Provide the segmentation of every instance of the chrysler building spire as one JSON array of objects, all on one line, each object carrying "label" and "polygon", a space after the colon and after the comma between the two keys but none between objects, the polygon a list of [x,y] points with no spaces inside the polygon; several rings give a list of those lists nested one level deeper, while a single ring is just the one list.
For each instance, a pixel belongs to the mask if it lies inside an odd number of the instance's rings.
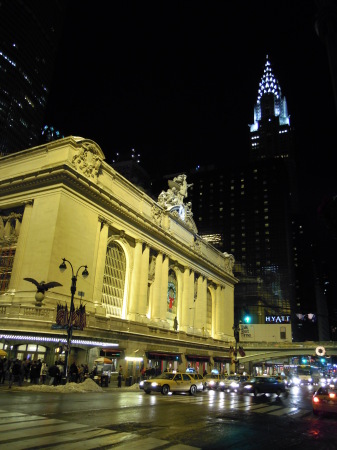
[{"label": "chrysler building spire", "polygon": [[[263,75],[259,84],[257,102],[254,108],[254,123],[250,125],[250,132],[258,131],[260,119],[267,118],[268,113],[272,117],[279,117],[279,125],[290,125],[290,117],[288,114],[286,98],[282,94],[280,85],[274,74],[268,55],[266,55],[266,60]],[[268,101],[269,107],[271,102],[272,104],[272,108],[263,108],[263,101],[268,96],[272,102]]]},{"label": "chrysler building spire", "polygon": [[288,113],[286,98],[282,93],[280,85],[274,74],[269,57],[267,54],[263,74],[258,89],[258,94],[256,103],[254,107],[254,122],[250,126],[251,151],[250,156],[252,160],[259,160],[273,158],[289,158],[291,153],[290,122],[290,117]]}]

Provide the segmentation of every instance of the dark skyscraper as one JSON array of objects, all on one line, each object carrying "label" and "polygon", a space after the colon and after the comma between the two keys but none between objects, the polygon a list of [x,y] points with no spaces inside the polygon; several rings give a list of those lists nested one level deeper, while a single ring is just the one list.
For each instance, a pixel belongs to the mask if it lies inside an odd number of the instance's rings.
[{"label": "dark skyscraper", "polygon": [[189,176],[189,181],[194,183],[191,193],[194,217],[199,233],[220,249],[234,255],[236,262],[235,274],[240,281],[236,288],[235,298],[236,320],[242,320],[245,315],[250,315],[254,323],[265,323],[265,316],[275,315],[291,318],[293,335],[293,340],[315,339],[317,327],[311,323],[308,337],[304,335],[303,324],[298,320],[298,316],[315,314],[315,299],[310,252],[298,206],[297,184],[292,133],[286,100],[274,75],[270,61],[267,56],[263,75],[259,85],[257,102],[254,108],[254,121],[250,128],[251,147],[249,160],[235,168],[209,167],[201,167]]},{"label": "dark skyscraper", "polygon": [[0,2],[0,154],[3,155],[31,147],[39,144],[49,92],[51,86],[58,45],[61,33],[64,14],[64,7],[62,1],[51,0],[45,1],[34,0],[30,1],[12,0],[5,0]]}]

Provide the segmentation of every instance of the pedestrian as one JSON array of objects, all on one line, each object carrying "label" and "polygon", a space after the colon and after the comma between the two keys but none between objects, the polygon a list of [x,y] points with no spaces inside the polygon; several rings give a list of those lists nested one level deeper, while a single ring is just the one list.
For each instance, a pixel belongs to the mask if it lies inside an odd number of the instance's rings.
[{"label": "pedestrian", "polygon": [[50,377],[50,381],[49,384],[55,386],[57,386],[59,382],[60,370],[55,361],[55,364],[54,364],[49,368],[48,373]]},{"label": "pedestrian", "polygon": [[118,381],[118,388],[120,388],[122,384],[122,379],[123,375],[122,366],[119,366]]},{"label": "pedestrian", "polygon": [[9,388],[11,388],[14,382],[17,382],[20,387],[22,385],[21,380],[21,361],[18,359],[14,359],[16,360],[13,360],[11,365],[9,369]]},{"label": "pedestrian", "polygon": [[3,383],[3,381],[2,381],[4,377],[5,371],[6,358],[0,358],[0,383],[4,384]]},{"label": "pedestrian", "polygon": [[42,361],[42,363],[40,373],[40,380],[41,384],[45,384],[46,379],[48,372],[48,366],[45,361]]},{"label": "pedestrian", "polygon": [[69,372],[70,378],[70,382],[74,382],[77,383],[78,377],[78,368],[75,362],[73,362],[70,367]]},{"label": "pedestrian", "polygon": [[24,371],[24,378],[27,382],[28,381],[30,373],[30,368],[31,364],[30,360],[26,359],[26,361],[25,359],[23,363]]},{"label": "pedestrian", "polygon": [[37,361],[33,361],[30,368],[30,380],[31,384],[39,384],[40,375],[40,371],[38,366]]}]

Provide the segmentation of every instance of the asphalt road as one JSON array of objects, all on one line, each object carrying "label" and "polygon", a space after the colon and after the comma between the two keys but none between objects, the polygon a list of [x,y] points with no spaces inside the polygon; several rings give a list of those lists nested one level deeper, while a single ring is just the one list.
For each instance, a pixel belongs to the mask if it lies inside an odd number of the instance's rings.
[{"label": "asphalt road", "polygon": [[194,396],[180,394],[168,396],[157,394],[146,395],[143,391],[108,389],[98,393],[38,393],[19,390],[0,389],[0,449],[12,450],[27,449],[60,449],[64,450],[77,449],[168,449],[172,450],[217,449],[255,450],[292,448],[329,450],[337,449],[336,436],[337,417],[314,417],[311,408],[311,391],[304,387],[297,391],[292,389],[289,396],[279,398],[274,395],[262,395],[256,398],[251,395],[241,395],[211,391],[201,392]]}]

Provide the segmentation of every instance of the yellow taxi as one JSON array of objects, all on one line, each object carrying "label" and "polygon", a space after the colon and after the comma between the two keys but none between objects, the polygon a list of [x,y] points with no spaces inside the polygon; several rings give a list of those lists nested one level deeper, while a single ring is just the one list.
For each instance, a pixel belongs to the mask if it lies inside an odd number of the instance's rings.
[{"label": "yellow taxi", "polygon": [[325,414],[330,413],[337,413],[337,387],[333,385],[325,385],[319,387],[315,393],[313,394],[312,401],[313,415],[317,415],[321,413]]},{"label": "yellow taxi", "polygon": [[193,396],[197,392],[198,388],[196,380],[188,373],[182,373],[164,372],[159,375],[148,380],[144,380],[143,387],[145,393],[149,394],[152,392],[159,392],[166,396],[171,393],[182,392],[186,392]]},{"label": "yellow taxi", "polygon": [[197,391],[198,390],[202,391],[206,389],[206,381],[203,376],[203,375],[193,372],[190,372],[191,377],[195,379],[197,387]]},{"label": "yellow taxi", "polygon": [[211,373],[204,376],[205,382],[205,387],[209,390],[216,390],[222,386],[226,378],[225,375],[224,375],[217,373]]}]

